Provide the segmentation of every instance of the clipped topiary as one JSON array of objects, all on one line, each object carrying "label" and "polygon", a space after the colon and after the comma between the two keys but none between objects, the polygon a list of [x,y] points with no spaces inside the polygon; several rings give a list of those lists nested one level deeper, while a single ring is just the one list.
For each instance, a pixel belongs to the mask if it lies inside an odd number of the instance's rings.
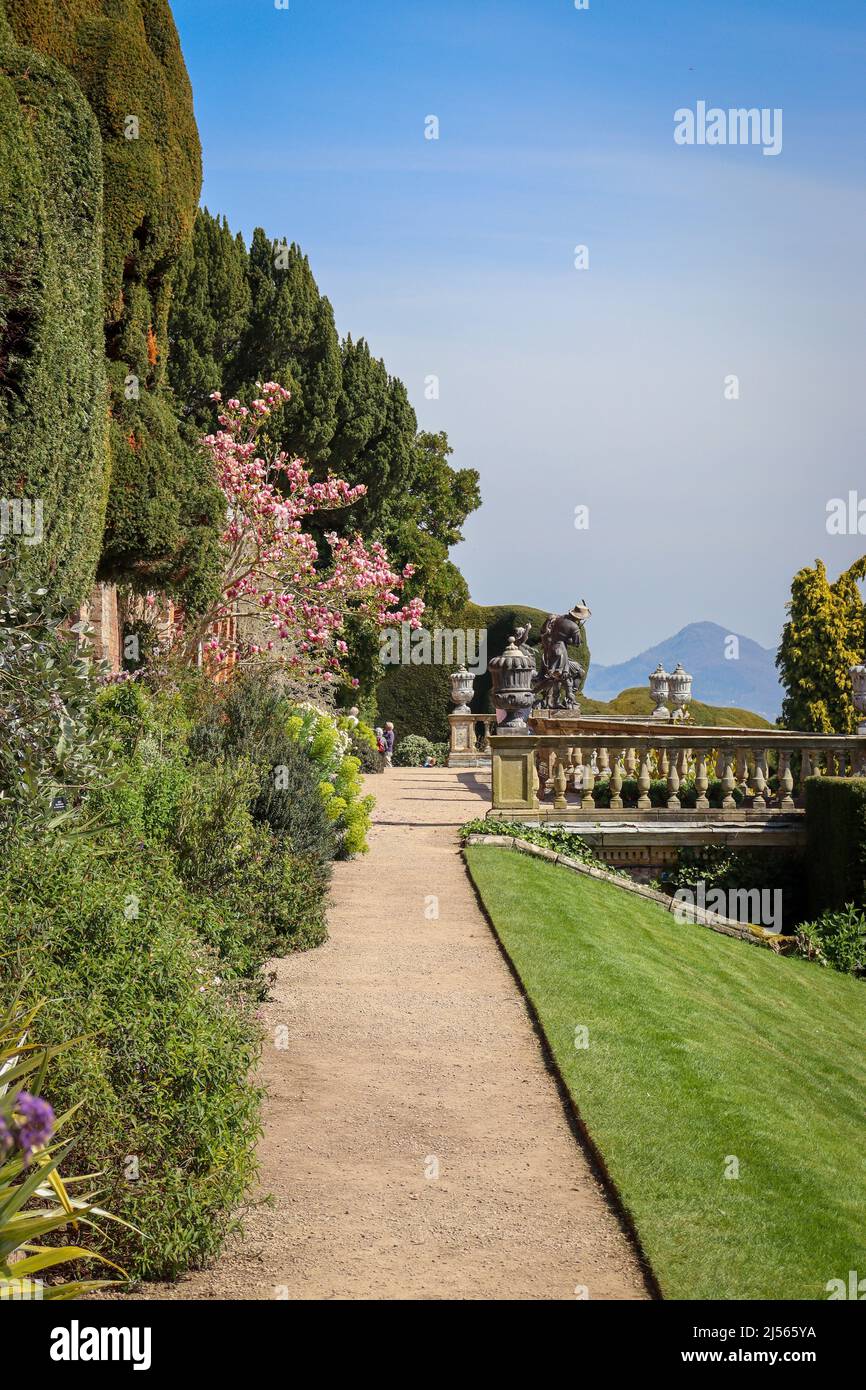
[{"label": "clipped topiary", "polygon": [[[2,0],[11,29],[22,46],[50,57],[67,69],[88,101],[101,132],[104,218],[102,296],[106,353],[109,360],[113,422],[106,541],[99,577],[126,579],[140,589],[162,586],[181,598],[189,609],[201,607],[214,590],[215,537],[220,519],[217,490],[191,440],[181,433],[165,383],[168,314],[174,267],[192,231],[201,183],[201,155],[189,82],[168,0]],[[75,405],[78,413],[94,408],[93,393],[81,393]],[[79,187],[68,179],[57,182],[75,198]]]},{"label": "clipped topiary", "polygon": [[0,219],[0,498],[4,507],[2,544],[14,574],[25,583],[49,587],[58,598],[83,600],[93,581],[101,548],[108,472],[108,408],[102,320],[102,150],[98,126],[76,82],[60,65],[18,45],[0,27],[0,166],[3,170],[2,215]]}]

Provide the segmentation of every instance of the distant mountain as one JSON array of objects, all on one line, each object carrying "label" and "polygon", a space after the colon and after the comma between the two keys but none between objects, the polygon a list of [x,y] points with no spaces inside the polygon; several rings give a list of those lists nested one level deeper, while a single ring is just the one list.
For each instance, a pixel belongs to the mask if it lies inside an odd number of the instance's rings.
[{"label": "distant mountain", "polygon": [[[743,707],[774,721],[780,712],[783,693],[778,680],[774,651],[762,647],[753,640],[710,622],[691,623],[676,634],[625,662],[607,667],[592,661],[584,692],[590,698],[609,701],[628,687],[646,686],[649,674],[661,663],[670,672],[679,661],[693,677],[693,697],[708,704]],[[737,636],[740,650],[736,659],[727,658],[731,636]]]}]

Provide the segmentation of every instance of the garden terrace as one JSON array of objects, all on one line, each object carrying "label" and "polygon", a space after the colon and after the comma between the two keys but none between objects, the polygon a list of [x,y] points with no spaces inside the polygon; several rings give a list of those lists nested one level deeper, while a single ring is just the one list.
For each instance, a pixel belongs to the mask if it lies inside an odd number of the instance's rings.
[{"label": "garden terrace", "polygon": [[805,843],[805,783],[814,776],[855,777],[866,772],[866,737],[809,734],[781,731],[664,725],[662,729],[648,721],[573,719],[532,721],[546,731],[497,735],[490,741],[492,764],[492,819],[533,823],[575,824],[606,861],[614,864],[659,866],[672,860],[682,846],[710,843],[759,848],[799,848]]}]

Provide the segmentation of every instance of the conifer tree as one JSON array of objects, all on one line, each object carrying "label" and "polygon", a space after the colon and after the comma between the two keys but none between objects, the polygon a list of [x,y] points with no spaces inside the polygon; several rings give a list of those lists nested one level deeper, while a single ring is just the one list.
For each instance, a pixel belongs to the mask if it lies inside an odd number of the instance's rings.
[{"label": "conifer tree", "polygon": [[866,652],[866,609],[857,584],[866,576],[866,556],[830,583],[823,560],[817,559],[814,568],[804,567],[794,576],[788,614],[776,660],[785,694],[781,720],[784,727],[812,732],[848,734],[855,731],[857,718],[853,706],[850,668],[864,659]]}]

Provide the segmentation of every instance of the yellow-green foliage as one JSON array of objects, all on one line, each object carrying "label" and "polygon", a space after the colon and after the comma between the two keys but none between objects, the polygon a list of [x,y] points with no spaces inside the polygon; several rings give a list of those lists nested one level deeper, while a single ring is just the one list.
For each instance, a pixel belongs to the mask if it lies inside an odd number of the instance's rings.
[{"label": "yellow-green foliage", "polygon": [[304,747],[321,772],[320,791],[330,819],[340,833],[340,855],[344,857],[367,852],[367,839],[375,797],[364,796],[360,760],[349,754],[350,730],[361,726],[351,725],[347,719],[334,717],[308,704],[298,705],[287,721],[287,731],[292,739]]},{"label": "yellow-green foliage", "polygon": [[[22,536],[9,537],[5,549],[14,571],[26,582],[49,586],[64,598],[81,599],[92,582],[99,554],[105,510],[108,417],[102,319],[102,187],[100,135],[95,120],[76,83],[60,65],[6,40],[0,27],[0,331],[0,497],[41,504],[42,542],[28,545]],[[36,513],[31,510],[34,541],[37,537]]]},{"label": "yellow-green foliage", "polygon": [[786,623],[777,657],[780,678],[786,690],[781,721],[785,727],[824,733],[852,733],[857,721],[853,703],[850,668],[862,660],[866,641],[866,610],[857,585],[866,575],[866,556],[830,583],[823,561],[817,559],[814,568],[804,567],[794,576]]},{"label": "yellow-green foliage", "polygon": [[127,578],[141,588],[164,587],[179,595],[190,608],[200,607],[215,589],[214,540],[219,523],[218,495],[210,473],[192,442],[181,435],[164,382],[167,351],[167,319],[174,267],[192,231],[201,183],[201,154],[189,82],[168,0],[1,0],[16,38],[29,49],[50,56],[69,70],[88,102],[101,130],[104,216],[102,292],[106,351],[109,360],[113,426],[109,441],[111,476],[101,568],[102,577]]}]

